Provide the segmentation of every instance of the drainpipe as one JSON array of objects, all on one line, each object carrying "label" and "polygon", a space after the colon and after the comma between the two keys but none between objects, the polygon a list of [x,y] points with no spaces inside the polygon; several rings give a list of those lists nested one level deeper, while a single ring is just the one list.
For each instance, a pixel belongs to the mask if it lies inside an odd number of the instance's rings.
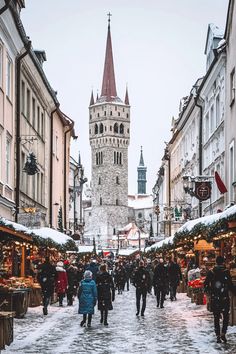
[{"label": "drainpipe", "polygon": [[53,206],[53,165],[53,116],[54,114],[57,110],[59,106],[59,104],[57,104],[55,109],[51,112],[50,119],[51,117],[50,128],[50,170],[49,193],[49,222],[51,228],[52,226]]},{"label": "drainpipe", "polygon": [[[198,103],[198,98],[200,98],[200,96],[197,96],[195,100],[195,104],[198,108],[199,107],[200,114],[199,127],[199,174],[201,177],[202,173],[202,158],[203,140],[203,132],[202,128],[203,124],[203,109],[202,105]],[[203,216],[202,215],[202,201],[199,201],[199,217]]]},{"label": "drainpipe", "polygon": [[15,206],[16,210],[15,215],[15,219],[16,223],[18,221],[18,217],[20,205],[20,176],[21,158],[20,153],[21,135],[20,137],[21,129],[20,123],[21,119],[21,62],[24,57],[29,54],[31,47],[31,41],[28,41],[27,45],[25,47],[25,52],[17,57],[16,60],[16,177],[15,198]]},{"label": "drainpipe", "polygon": [[71,125],[69,129],[64,132],[64,228],[66,228],[67,216],[67,204],[66,206],[67,200],[66,198],[67,194],[67,173],[66,175],[67,163],[66,158],[67,146],[66,142],[67,134],[73,129],[73,125]]},{"label": "drainpipe", "polygon": [[11,1],[12,0],[5,0],[5,4],[0,10],[0,15],[8,9],[10,5]]}]

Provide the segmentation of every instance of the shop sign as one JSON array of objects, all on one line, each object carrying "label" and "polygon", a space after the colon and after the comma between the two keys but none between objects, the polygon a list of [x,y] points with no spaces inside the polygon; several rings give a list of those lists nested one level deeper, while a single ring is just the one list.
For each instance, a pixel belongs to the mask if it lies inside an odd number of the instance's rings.
[{"label": "shop sign", "polygon": [[195,197],[200,200],[203,201],[209,199],[211,196],[211,182],[195,182]]},{"label": "shop sign", "polygon": [[209,243],[205,240],[198,240],[200,241],[195,241],[194,244],[194,250],[199,251],[211,250],[214,249],[213,244],[214,243]]}]

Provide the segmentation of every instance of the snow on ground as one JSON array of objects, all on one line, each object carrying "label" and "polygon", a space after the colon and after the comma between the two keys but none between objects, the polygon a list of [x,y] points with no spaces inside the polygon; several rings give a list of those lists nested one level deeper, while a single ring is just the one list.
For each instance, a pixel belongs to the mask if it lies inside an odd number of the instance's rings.
[{"label": "snow on ground", "polygon": [[92,328],[80,328],[81,315],[77,315],[77,300],[73,307],[58,307],[57,304],[50,306],[48,316],[42,316],[42,307],[30,308],[25,318],[14,320],[15,325],[14,342],[2,354],[63,354],[79,354],[83,353],[90,354],[108,354],[143,353],[152,354],[156,353],[169,354],[195,354],[236,353],[236,327],[230,327],[228,337],[228,344],[217,344],[213,330],[213,316],[207,311],[205,306],[199,306],[192,304],[186,294],[177,294],[178,300],[174,302],[166,301],[164,309],[156,308],[156,301],[154,295],[148,295],[145,317],[136,317],[135,298],[135,291],[132,285],[130,291],[126,291],[121,295],[116,294],[113,311],[109,312],[109,326],[105,327],[99,323],[99,314],[97,310],[92,322]]}]

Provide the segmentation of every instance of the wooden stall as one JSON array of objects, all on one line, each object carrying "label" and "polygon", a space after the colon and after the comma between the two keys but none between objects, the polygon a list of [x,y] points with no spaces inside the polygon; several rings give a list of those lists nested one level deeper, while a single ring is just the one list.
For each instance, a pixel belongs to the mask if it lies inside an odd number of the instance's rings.
[{"label": "wooden stall", "polygon": [[12,312],[0,312],[0,350],[4,350],[5,348],[5,346],[9,346],[13,341],[13,321],[14,313]]}]

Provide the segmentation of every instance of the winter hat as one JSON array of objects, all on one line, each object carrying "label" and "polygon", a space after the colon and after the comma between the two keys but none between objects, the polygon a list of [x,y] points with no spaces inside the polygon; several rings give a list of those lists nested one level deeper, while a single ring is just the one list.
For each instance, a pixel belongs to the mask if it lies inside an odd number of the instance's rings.
[{"label": "winter hat", "polygon": [[84,274],[84,278],[87,279],[92,279],[92,272],[88,270],[86,270]]},{"label": "winter hat", "polygon": [[218,265],[222,265],[224,262],[225,261],[223,257],[221,256],[217,256],[216,259],[216,264]]},{"label": "winter hat", "polygon": [[60,262],[57,262],[57,266],[59,267],[63,267],[64,265],[62,261],[58,261]]}]

